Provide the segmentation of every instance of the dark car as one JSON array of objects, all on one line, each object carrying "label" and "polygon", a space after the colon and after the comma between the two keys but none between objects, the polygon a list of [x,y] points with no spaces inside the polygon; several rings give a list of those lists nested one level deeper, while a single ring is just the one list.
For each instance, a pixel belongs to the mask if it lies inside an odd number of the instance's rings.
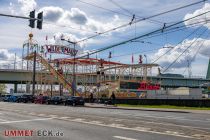
[{"label": "dark car", "polygon": [[59,104],[63,104],[65,100],[65,97],[61,96],[55,96],[51,97],[51,98],[47,100],[47,104],[55,104],[55,105]]},{"label": "dark car", "polygon": [[69,97],[65,102],[65,105],[72,105],[73,106],[80,105],[84,106],[85,102],[83,98],[79,96],[73,96]]},{"label": "dark car", "polygon": [[29,102],[33,103],[35,98],[33,95],[24,95],[20,96],[20,98],[16,101],[19,102],[28,103]]},{"label": "dark car", "polygon": [[48,102],[46,101],[50,98],[48,96],[44,96],[40,95],[36,97],[35,96],[34,103],[37,104],[44,104]]},{"label": "dark car", "polygon": [[4,102],[8,102],[9,101],[9,97],[12,95],[5,95],[2,97]]}]

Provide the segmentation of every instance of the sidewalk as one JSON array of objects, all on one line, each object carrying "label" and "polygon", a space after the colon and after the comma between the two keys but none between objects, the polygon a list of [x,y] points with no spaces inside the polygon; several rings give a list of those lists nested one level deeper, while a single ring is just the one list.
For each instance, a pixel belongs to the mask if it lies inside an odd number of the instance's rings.
[{"label": "sidewalk", "polygon": [[124,107],[118,106],[108,105],[93,103],[87,103],[86,102],[85,107],[91,108],[95,108],[110,109],[114,109],[127,110],[148,111],[166,112],[184,113],[195,113],[206,114],[210,114],[210,110],[195,110],[179,109],[170,109],[154,108],[145,108],[141,107],[143,108],[137,107]]}]

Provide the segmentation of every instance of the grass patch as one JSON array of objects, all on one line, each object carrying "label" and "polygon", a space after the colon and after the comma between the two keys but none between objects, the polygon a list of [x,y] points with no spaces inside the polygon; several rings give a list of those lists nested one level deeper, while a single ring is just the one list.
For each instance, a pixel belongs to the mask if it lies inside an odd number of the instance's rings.
[{"label": "grass patch", "polygon": [[168,109],[179,109],[194,110],[210,110],[210,107],[193,107],[179,106],[165,105],[135,105],[123,104],[119,104],[116,106],[127,107],[133,107],[137,108],[135,107],[140,108],[153,108]]}]

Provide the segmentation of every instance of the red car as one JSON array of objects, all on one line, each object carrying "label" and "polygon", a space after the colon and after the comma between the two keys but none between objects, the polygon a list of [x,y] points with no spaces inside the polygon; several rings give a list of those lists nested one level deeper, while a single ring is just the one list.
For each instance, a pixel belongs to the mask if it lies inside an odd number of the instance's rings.
[{"label": "red car", "polygon": [[38,104],[36,103],[41,104],[45,104],[49,98],[48,96],[44,96],[40,95],[36,97],[34,101],[35,104]]}]

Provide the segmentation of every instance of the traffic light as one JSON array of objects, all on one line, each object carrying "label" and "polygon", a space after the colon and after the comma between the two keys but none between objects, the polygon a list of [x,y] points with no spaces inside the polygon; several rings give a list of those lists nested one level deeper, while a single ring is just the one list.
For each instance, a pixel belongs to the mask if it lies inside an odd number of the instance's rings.
[{"label": "traffic light", "polygon": [[29,15],[30,19],[29,20],[29,26],[32,28],[36,27],[35,26],[35,10],[31,11]]},{"label": "traffic light", "polygon": [[43,17],[43,12],[39,12],[41,13],[38,13],[37,19],[38,17],[37,23],[37,27],[38,29],[42,29]]}]

